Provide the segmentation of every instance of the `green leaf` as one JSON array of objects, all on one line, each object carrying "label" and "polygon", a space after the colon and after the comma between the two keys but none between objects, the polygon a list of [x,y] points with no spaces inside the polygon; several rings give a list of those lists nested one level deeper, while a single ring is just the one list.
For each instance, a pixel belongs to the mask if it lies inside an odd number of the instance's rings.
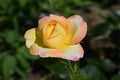
[{"label": "green leaf", "polygon": [[114,63],[109,59],[105,59],[102,63],[101,65],[103,68],[104,69],[107,71],[111,71],[115,69],[116,68],[116,64]]},{"label": "green leaf", "polygon": [[6,42],[15,47],[16,47],[20,44],[19,43],[18,41],[20,37],[19,33],[13,30],[5,30],[5,31],[2,36],[3,36]]},{"label": "green leaf", "polygon": [[15,57],[11,56],[6,56],[8,57],[5,57],[3,64],[3,75],[5,80],[9,80],[8,79],[13,73],[16,66],[16,61]]},{"label": "green leaf", "polygon": [[8,18],[5,16],[1,16],[0,19],[0,23],[6,20]]},{"label": "green leaf", "polygon": [[107,80],[105,76],[103,75],[102,74],[100,70],[95,66],[91,65],[88,65],[84,67],[85,68],[80,69],[80,74],[84,76],[87,80]]},{"label": "green leaf", "polygon": [[98,59],[94,58],[88,58],[87,60],[88,64],[97,65],[95,66],[100,66],[101,65],[100,62],[102,62]]},{"label": "green leaf", "polygon": [[[1,73],[3,65],[2,67],[3,64],[3,61],[4,57],[1,53],[0,56],[0,65],[1,63],[0,70],[0,75]],[[1,80],[1,79],[0,78],[0,80]]]},{"label": "green leaf", "polygon": [[23,7],[30,1],[28,0],[18,0],[19,3],[21,7]]},{"label": "green leaf", "polygon": [[64,65],[59,61],[52,64],[52,62],[50,65],[46,65],[46,66],[54,75],[58,75],[60,77],[64,79],[69,75],[69,73],[65,66],[66,65]]},{"label": "green leaf", "polygon": [[84,76],[80,75],[75,79],[78,80],[87,80]]},{"label": "green leaf", "polygon": [[15,70],[16,73],[20,76],[26,80],[27,80],[27,76],[25,72],[26,71],[24,71],[17,67]]},{"label": "green leaf", "polygon": [[120,74],[116,75],[114,75],[111,80],[119,80],[120,78]]},{"label": "green leaf", "polygon": [[18,59],[20,66],[24,68],[25,69],[29,68],[29,63],[28,62],[24,57],[19,54],[17,54],[16,57]]},{"label": "green leaf", "polygon": [[18,31],[19,23],[18,25],[18,20],[16,16],[14,16],[12,20],[14,21],[12,21],[16,31]]},{"label": "green leaf", "polygon": [[106,59],[102,61],[97,59],[87,59],[87,62],[90,64],[98,66],[103,68],[103,69],[107,71],[111,71],[116,68],[116,64],[111,61],[110,59]]},{"label": "green leaf", "polygon": [[87,0],[73,0],[73,3],[77,6],[85,6],[93,4],[96,4],[92,2],[93,1]]}]

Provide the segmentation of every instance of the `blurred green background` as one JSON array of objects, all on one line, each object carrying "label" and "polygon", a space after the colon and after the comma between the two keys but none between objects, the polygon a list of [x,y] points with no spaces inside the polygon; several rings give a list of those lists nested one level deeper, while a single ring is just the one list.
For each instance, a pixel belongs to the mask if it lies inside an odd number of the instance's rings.
[{"label": "blurred green background", "polygon": [[69,80],[68,76],[69,74],[61,63],[59,59],[49,58],[47,58],[43,59],[37,56],[32,56],[29,52],[25,45],[25,41],[24,36],[25,31],[33,27],[37,27],[37,21],[44,16],[51,14],[51,13],[61,15],[68,17],[74,14],[77,14],[82,16],[84,20],[88,23],[88,31],[87,35],[81,43],[84,49],[85,53],[84,58],[79,61],[80,73],[81,76],[85,78],[85,80],[120,80],[120,0],[100,0],[102,1],[94,0],[0,0],[0,80]]}]

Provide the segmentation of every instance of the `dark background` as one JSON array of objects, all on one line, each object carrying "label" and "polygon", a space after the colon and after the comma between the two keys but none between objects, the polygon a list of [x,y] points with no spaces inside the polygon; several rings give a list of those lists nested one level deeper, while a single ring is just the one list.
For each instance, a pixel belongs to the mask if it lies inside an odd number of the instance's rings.
[{"label": "dark background", "polygon": [[51,14],[51,13],[61,15],[68,17],[75,14],[81,15],[83,18],[88,24],[88,30],[87,35],[81,43],[84,49],[85,53],[84,58],[79,61],[80,73],[81,76],[85,78],[85,80],[120,80],[120,0],[99,0],[101,1],[95,0],[0,0],[0,80],[67,80],[68,74],[69,76],[68,72],[60,62],[60,59],[48,58],[43,59],[37,56],[34,56],[30,55],[28,50],[25,45],[25,41],[24,36],[25,31],[33,27],[37,27],[37,21],[44,16]]}]

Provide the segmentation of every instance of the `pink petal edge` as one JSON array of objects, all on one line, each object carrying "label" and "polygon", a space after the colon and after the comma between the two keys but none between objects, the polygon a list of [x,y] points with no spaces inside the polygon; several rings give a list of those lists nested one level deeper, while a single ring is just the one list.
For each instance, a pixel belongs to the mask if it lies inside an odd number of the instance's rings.
[{"label": "pink petal edge", "polygon": [[77,15],[74,15],[70,17],[69,16],[68,21],[69,19],[72,25],[72,27],[77,27],[77,28],[71,40],[70,41],[71,44],[77,43],[81,41],[85,36],[87,32],[87,23],[84,21],[83,20],[81,16]]},{"label": "pink petal edge", "polygon": [[78,61],[79,59],[83,57],[84,53],[83,49],[80,44],[72,45],[70,45],[67,49],[63,50],[55,49],[44,48],[37,46],[39,45],[33,44],[35,45],[31,46],[30,50],[31,54],[36,55],[40,55],[38,56],[45,58],[43,57],[48,57],[61,58],[74,61]]},{"label": "pink petal edge", "polygon": [[84,52],[82,46],[79,44],[74,44],[76,45],[71,45],[65,50],[61,56],[62,58],[70,60],[77,61],[81,58],[83,58]]},{"label": "pink petal edge", "polygon": [[41,57],[54,57],[59,58],[62,52],[62,50],[56,49],[52,49],[40,47],[36,44],[35,44],[33,45],[32,45],[30,49],[30,53],[34,55],[39,55]]}]

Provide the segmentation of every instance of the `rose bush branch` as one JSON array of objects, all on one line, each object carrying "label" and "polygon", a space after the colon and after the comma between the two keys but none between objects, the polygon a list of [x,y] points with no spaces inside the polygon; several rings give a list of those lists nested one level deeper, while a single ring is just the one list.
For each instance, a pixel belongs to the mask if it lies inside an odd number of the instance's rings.
[{"label": "rose bush branch", "polygon": [[61,61],[61,62],[68,71],[70,74],[70,80],[76,80],[79,75],[79,67],[78,62],[73,62],[69,60],[65,61]]}]

